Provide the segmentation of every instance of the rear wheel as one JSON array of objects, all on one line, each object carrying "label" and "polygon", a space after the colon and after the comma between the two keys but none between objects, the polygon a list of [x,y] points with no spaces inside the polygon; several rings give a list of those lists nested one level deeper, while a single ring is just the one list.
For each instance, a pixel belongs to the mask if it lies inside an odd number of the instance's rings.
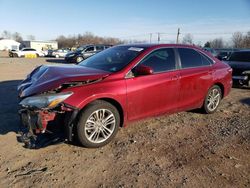
[{"label": "rear wheel", "polygon": [[118,110],[111,104],[105,101],[96,101],[87,106],[82,112],[81,116],[77,125],[77,132],[78,138],[80,142],[83,146],[91,148],[95,148],[103,146],[107,144],[113,139],[117,132],[120,124],[120,116]]},{"label": "rear wheel", "polygon": [[219,105],[222,98],[222,93],[220,87],[216,85],[215,85],[209,89],[203,105],[203,108],[206,113],[211,114],[209,113],[214,113],[217,109]]}]

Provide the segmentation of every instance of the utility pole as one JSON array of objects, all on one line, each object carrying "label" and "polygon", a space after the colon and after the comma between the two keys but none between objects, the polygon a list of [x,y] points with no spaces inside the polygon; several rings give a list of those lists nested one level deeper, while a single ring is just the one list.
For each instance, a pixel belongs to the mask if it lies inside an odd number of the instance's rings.
[{"label": "utility pole", "polygon": [[179,27],[178,29],[176,42],[178,45],[179,41],[180,29]]},{"label": "utility pole", "polygon": [[160,42],[160,33],[158,33],[158,45]]},{"label": "utility pole", "polygon": [[150,33],[150,44],[152,41],[152,33]]}]

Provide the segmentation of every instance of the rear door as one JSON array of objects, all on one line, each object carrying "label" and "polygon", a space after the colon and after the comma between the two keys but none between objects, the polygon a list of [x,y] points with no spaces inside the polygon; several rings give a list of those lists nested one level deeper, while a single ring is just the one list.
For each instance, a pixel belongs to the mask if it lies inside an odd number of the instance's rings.
[{"label": "rear door", "polygon": [[83,53],[84,58],[87,58],[95,54],[95,48],[96,47],[92,46],[87,48],[86,49]]},{"label": "rear door", "polygon": [[209,88],[213,80],[213,76],[212,69],[211,64],[212,66],[213,61],[203,54],[193,49],[187,48],[178,48],[180,64],[180,99],[179,97],[180,103],[180,110],[184,110],[193,109],[201,106],[203,102]]},{"label": "rear door", "polygon": [[169,112],[176,111],[178,105],[179,83],[179,72],[176,67],[175,51],[171,48],[165,48],[156,50],[145,57],[137,66],[142,65],[150,67],[153,69],[154,73],[150,75],[138,76],[133,76],[133,70],[127,75],[132,75],[126,79],[127,89],[127,96],[128,118],[130,120],[132,120],[159,114],[165,112]]}]

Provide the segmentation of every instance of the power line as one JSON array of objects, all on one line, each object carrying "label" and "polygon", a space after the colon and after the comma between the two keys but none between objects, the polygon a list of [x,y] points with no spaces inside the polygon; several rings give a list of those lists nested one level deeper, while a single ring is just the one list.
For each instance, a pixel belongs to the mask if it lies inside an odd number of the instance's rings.
[{"label": "power line", "polygon": [[[124,39],[129,38],[133,38],[145,36],[150,36],[151,41],[153,36],[154,35],[158,35],[156,36],[161,35],[159,36],[168,35],[176,35],[176,33],[168,32],[170,33],[166,32],[153,32],[151,33],[138,34],[134,35],[128,36],[117,37],[120,38],[126,38]],[[200,35],[226,35],[224,34],[229,35],[231,35],[235,33],[236,32],[215,32],[211,33],[207,32],[203,33],[205,32],[199,32],[201,33],[197,32],[196,33],[190,32],[183,32],[179,34],[186,35],[184,34]],[[249,32],[240,32],[243,34],[247,34]]]}]

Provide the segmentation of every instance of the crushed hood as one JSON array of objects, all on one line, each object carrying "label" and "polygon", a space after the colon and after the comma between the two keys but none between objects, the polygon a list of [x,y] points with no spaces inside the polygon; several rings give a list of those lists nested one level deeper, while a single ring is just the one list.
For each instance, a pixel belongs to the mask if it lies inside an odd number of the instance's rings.
[{"label": "crushed hood", "polygon": [[56,66],[42,65],[33,70],[27,77],[25,80],[24,80],[19,84],[17,90],[18,88],[19,97],[25,97],[49,91],[55,89],[59,87],[63,84],[72,82],[76,82],[91,81],[100,79],[108,76],[109,72],[104,71],[81,66],[77,65],[70,65]]}]

